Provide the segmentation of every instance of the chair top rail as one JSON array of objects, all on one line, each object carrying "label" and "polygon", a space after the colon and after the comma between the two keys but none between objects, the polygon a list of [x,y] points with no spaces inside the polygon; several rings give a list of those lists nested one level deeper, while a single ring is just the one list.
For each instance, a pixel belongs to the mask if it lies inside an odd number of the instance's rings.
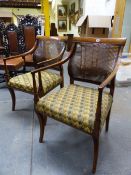
[{"label": "chair top rail", "polygon": [[73,42],[77,42],[75,43],[80,42],[84,42],[99,43],[111,44],[118,45],[123,45],[124,47],[126,40],[126,38],[104,38],[90,37],[74,37],[73,40]]}]

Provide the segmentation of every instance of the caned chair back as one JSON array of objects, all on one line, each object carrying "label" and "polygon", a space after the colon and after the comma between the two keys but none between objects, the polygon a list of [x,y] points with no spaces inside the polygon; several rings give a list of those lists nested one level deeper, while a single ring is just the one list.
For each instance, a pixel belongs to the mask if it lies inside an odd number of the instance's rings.
[{"label": "caned chair back", "polygon": [[48,60],[50,64],[53,63],[54,63],[61,60],[65,49],[65,44],[64,40],[59,39],[59,37],[39,37],[38,35],[37,40],[37,48],[33,55],[33,58],[35,63],[43,62],[43,66],[49,65],[48,64]]},{"label": "caned chair back", "polygon": [[73,56],[69,61],[68,69],[70,77],[75,80],[85,81],[90,82],[90,81],[96,83],[96,84],[100,84],[113,70],[118,60],[119,55],[121,50],[122,49],[125,42],[125,40],[123,39],[107,39],[87,38],[77,38],[77,37],[73,39],[73,43],[74,41],[76,45],[75,51]]}]

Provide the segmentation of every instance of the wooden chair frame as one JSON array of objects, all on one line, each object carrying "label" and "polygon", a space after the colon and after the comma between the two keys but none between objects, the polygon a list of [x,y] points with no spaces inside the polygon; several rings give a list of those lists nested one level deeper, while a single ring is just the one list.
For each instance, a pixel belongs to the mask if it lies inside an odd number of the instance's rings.
[{"label": "wooden chair frame", "polygon": [[[15,93],[14,89],[19,90],[18,88],[14,87],[10,87],[8,84],[8,83],[10,79],[9,71],[7,66],[6,64],[7,60],[9,60],[19,57],[23,57],[21,58],[25,59],[25,56],[29,54],[33,54],[37,48],[38,45],[40,40],[53,39],[53,40],[64,41],[66,43],[68,39],[68,37],[47,37],[37,36],[35,44],[33,48],[29,51],[18,55],[12,56],[5,58],[4,59],[4,63],[5,75],[7,86],[11,95],[12,101],[12,111],[16,110],[15,109],[16,101]],[[63,53],[64,55],[65,49],[67,47],[64,47],[57,57],[54,58],[49,60],[43,61],[37,63],[36,61],[35,64],[37,68],[42,67],[44,63],[45,64],[49,65],[53,62],[55,62],[61,59],[62,59]],[[59,68],[60,75],[62,79],[62,81],[60,85],[61,89],[64,85],[63,72],[63,66],[61,65],[59,65],[60,69]],[[46,95],[42,92],[41,90],[41,95]],[[30,94],[33,94],[31,91]],[[24,90],[23,92],[25,92]]]},{"label": "wooden chair frame", "polygon": [[[97,104],[96,115],[94,124],[94,128],[92,133],[89,133],[92,137],[94,145],[94,154],[92,172],[94,173],[96,172],[97,160],[98,159],[99,145],[100,128],[101,120],[101,113],[102,99],[103,91],[105,87],[108,87],[110,91],[109,92],[112,97],[113,97],[114,93],[115,83],[115,76],[119,66],[119,60],[118,60],[113,70],[103,82],[99,82],[87,80],[86,82],[97,84],[98,84],[98,99]],[[119,49],[118,54],[123,47],[124,47],[126,40],[124,37],[123,39],[117,38],[119,39],[107,38],[109,39],[103,38],[100,39],[96,38],[86,38],[74,37],[72,42],[73,44],[69,43],[71,47],[71,48],[68,55],[65,59],[58,62],[54,64],[44,67],[34,70],[30,73],[32,73],[34,90],[34,100],[35,106],[39,100],[40,97],[39,92],[36,87],[35,74],[38,73],[40,74],[40,72],[50,68],[52,68],[56,66],[62,65],[68,61],[70,59],[71,59],[75,52],[76,48],[76,44],[81,42],[85,42],[100,43],[111,44],[115,45],[119,47]],[[42,143],[43,141],[44,131],[47,119],[47,118],[46,114],[40,112],[35,108],[39,121],[40,125],[40,135],[39,142]],[[110,110],[106,119],[106,132],[108,131],[109,125],[110,115],[111,107]],[[74,80],[81,81],[83,80],[79,79],[73,79],[71,76],[70,79],[70,84],[74,84]],[[39,89],[41,89],[41,78],[39,75]]]}]

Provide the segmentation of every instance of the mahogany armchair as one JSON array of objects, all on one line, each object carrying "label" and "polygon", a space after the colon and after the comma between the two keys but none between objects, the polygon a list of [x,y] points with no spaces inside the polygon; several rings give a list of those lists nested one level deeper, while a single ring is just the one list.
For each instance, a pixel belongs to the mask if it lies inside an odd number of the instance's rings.
[{"label": "mahogany armchair", "polygon": [[[110,115],[113,99],[114,90],[115,86],[115,76],[119,65],[118,58],[121,50],[125,46],[126,39],[111,39],[86,38],[82,38],[74,37],[73,39],[71,48],[68,57],[62,60],[55,64],[41,68],[32,71],[34,91],[35,109],[39,120],[40,126],[40,136],[39,141],[42,142],[43,140],[44,131],[47,119],[47,116],[80,130],[92,136],[93,141],[94,145],[94,154],[92,172],[95,174],[96,170],[99,148],[99,139],[100,133],[105,123],[106,123],[106,131],[108,131]],[[47,95],[42,97],[38,89],[42,89],[41,82],[41,76],[39,76],[39,88],[36,87],[37,83],[35,78],[36,74],[41,75],[42,71],[57,66],[62,65],[69,60],[68,67],[68,71],[70,78],[70,85],[62,88],[56,92],[52,92]],[[98,85],[98,88],[90,86],[77,85],[74,81],[78,81],[87,82],[93,84]]]},{"label": "mahogany armchair", "polygon": [[[4,63],[3,59],[6,57],[13,55],[15,55],[22,52],[22,46],[20,34],[20,31],[17,26],[14,25],[16,24],[9,24],[5,29],[4,23],[2,22],[0,22],[0,43],[1,47],[3,47],[0,60],[0,70],[4,70]],[[9,71],[12,76],[15,74],[17,74],[18,70],[24,66],[24,62],[23,58],[19,57],[16,58],[12,60],[8,60],[6,63],[6,67],[7,66]],[[4,80],[4,73],[3,76],[3,82]]]},{"label": "mahogany armchair", "polygon": [[[23,37],[24,49],[25,52],[29,51],[34,45],[34,44],[36,40],[36,36],[39,35],[40,35],[41,32],[39,26],[37,17],[32,16],[28,14],[28,15],[25,16],[21,18],[19,24],[19,28],[21,32],[21,36]],[[31,54],[27,54],[29,55],[25,56],[25,66],[33,67],[35,66],[33,60],[33,55]]]},{"label": "mahogany armchair", "polygon": [[[18,57],[24,57],[30,54],[32,54],[34,58],[34,64],[37,68],[42,66],[47,65],[58,62],[62,59],[63,55],[65,52],[67,40],[67,37],[47,37],[37,36],[35,44],[33,48],[29,51],[19,55],[17,55],[10,57],[4,59],[4,63],[6,75],[6,78],[7,86],[11,95],[12,99],[12,109],[14,112],[16,103],[15,90],[17,90],[22,91],[26,93],[34,94],[33,85],[33,81],[32,77],[31,72],[25,73],[26,74],[21,74],[11,78],[8,73],[8,68],[5,63],[9,61],[7,60],[12,60],[17,58]],[[46,71],[42,71],[41,74],[41,82],[42,90],[40,91],[41,95],[44,95],[59,85],[61,86],[59,87],[63,87],[64,82],[63,77],[63,69],[62,65],[60,65],[55,68],[56,72]],[[37,84],[39,84],[38,82],[38,78],[39,74],[36,74]]]}]

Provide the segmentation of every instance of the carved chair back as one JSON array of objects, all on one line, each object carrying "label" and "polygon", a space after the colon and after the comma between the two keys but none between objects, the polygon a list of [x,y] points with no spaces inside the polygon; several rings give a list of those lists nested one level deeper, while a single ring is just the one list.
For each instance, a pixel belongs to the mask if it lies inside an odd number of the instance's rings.
[{"label": "carved chair back", "polygon": [[23,41],[23,39],[21,35],[20,29],[14,24],[9,24],[5,29],[5,35],[7,40],[8,48],[8,52],[10,55],[14,55],[19,54],[24,52],[24,45],[22,41]]},{"label": "carved chair back", "polygon": [[30,50],[33,46],[35,42],[36,38],[36,35],[40,34],[39,30],[40,30],[37,18],[30,15],[27,15],[23,17],[20,20],[19,27],[21,31],[21,32],[24,37],[25,51],[26,51]]},{"label": "carved chair back", "polygon": [[3,48],[0,52],[3,54],[1,55],[5,55],[8,56],[8,48],[6,40],[7,41],[5,34],[5,26],[3,21],[0,21],[0,47],[4,47],[4,51]]},{"label": "carved chair back", "polygon": [[1,20],[0,22],[0,46],[3,46],[3,37],[2,33],[4,29],[4,24]]}]

